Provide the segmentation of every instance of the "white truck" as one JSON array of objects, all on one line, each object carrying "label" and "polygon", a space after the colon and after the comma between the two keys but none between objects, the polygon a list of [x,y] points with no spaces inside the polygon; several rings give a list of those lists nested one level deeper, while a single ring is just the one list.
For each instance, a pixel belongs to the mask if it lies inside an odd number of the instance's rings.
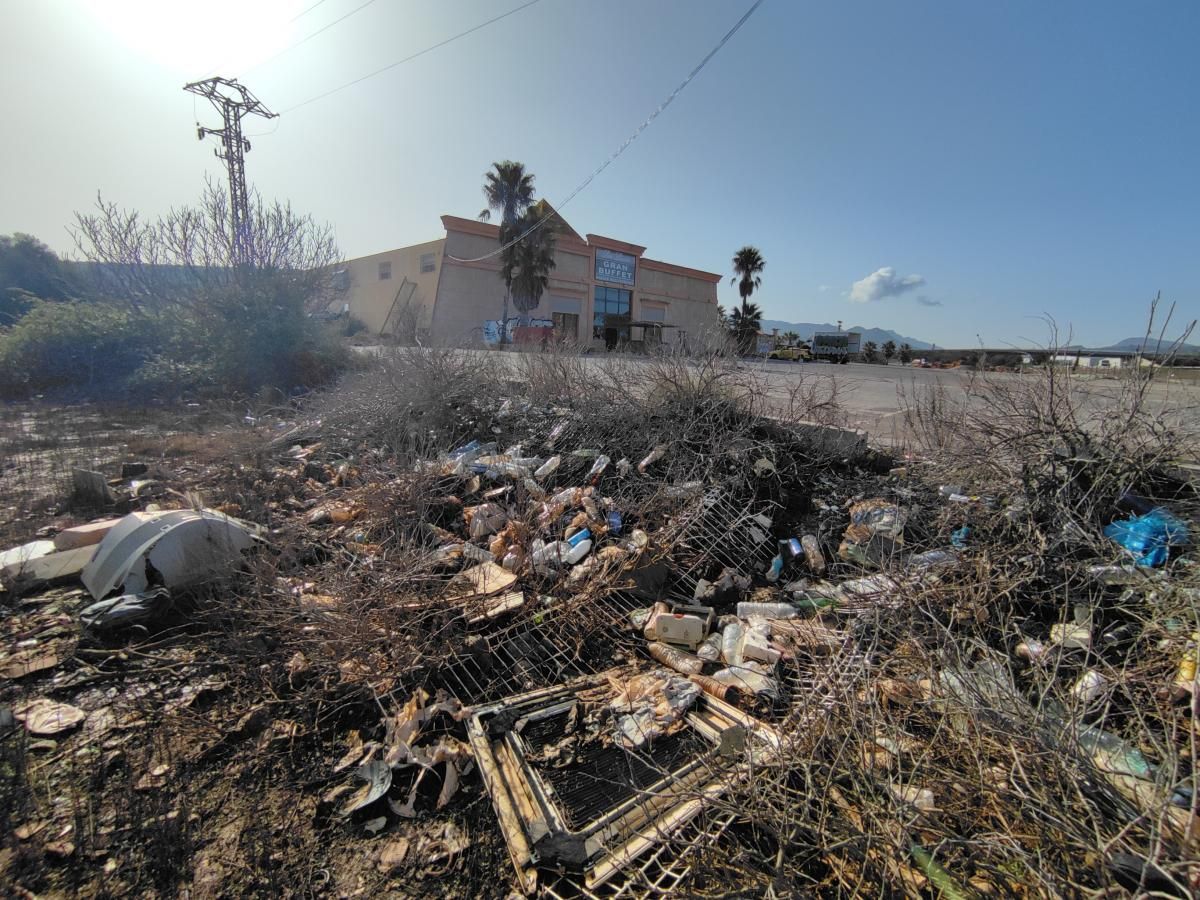
[{"label": "white truck", "polygon": [[861,334],[857,332],[840,332],[833,332],[815,333],[811,345],[811,351],[813,359],[825,359],[835,363],[847,363],[851,357],[857,356],[861,351]]}]

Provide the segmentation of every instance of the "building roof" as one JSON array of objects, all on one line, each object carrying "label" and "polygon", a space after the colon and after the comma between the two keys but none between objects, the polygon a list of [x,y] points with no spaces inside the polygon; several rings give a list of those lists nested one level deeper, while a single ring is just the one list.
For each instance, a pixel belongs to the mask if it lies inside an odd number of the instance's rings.
[{"label": "building roof", "polygon": [[[588,253],[595,247],[618,250],[637,256],[639,264],[653,270],[666,272],[713,283],[720,282],[722,275],[641,256],[646,247],[594,234],[587,234],[585,238],[572,228],[550,204],[543,200],[536,204],[553,213],[559,224],[559,248],[567,252]],[[443,213],[440,220],[446,230],[486,237],[499,240],[499,226],[490,223]]]}]

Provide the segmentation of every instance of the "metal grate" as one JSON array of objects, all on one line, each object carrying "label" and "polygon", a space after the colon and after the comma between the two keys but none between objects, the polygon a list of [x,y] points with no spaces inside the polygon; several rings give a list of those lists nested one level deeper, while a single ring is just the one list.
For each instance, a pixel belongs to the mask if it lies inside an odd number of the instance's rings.
[{"label": "metal grate", "polygon": [[656,740],[649,748],[650,753],[632,753],[615,746],[605,746],[569,767],[534,766],[554,792],[568,825],[573,829],[581,828],[608,810],[620,804],[661,780],[679,767],[711,749],[711,745],[689,732],[681,732]]}]

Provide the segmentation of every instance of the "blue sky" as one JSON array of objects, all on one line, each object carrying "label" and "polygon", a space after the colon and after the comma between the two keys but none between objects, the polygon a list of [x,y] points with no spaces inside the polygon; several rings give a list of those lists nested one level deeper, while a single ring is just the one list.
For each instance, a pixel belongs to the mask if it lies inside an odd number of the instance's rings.
[{"label": "blue sky", "polygon": [[[1045,342],[1045,313],[1082,343],[1099,344],[1142,333],[1149,299],[1160,289],[1183,321],[1200,315],[1200,53],[1200,5],[1194,2],[810,3],[768,0],[667,111],[562,213],[578,229],[644,244],[650,257],[725,273],[734,250],[753,242],[768,260],[758,300],[768,318],[880,326],[946,346]],[[749,6],[749,0],[542,0],[502,21],[334,96],[247,126],[254,144],[246,166],[254,186],[334,224],[343,251],[351,257],[438,237],[441,213],[473,216],[481,209],[480,176],[496,158],[524,160],[551,203],[565,197],[637,127]],[[213,114],[181,91],[183,82],[219,71],[241,79],[278,112],[516,6],[521,0],[378,0],[302,44],[296,43],[364,3],[357,0],[311,0],[41,0],[0,0],[0,53],[22,82],[0,98],[6,137],[0,144],[0,233],[28,230],[63,252],[73,248],[66,226],[97,194],[152,214],[196,198],[205,174],[222,175],[211,145],[195,139],[195,118],[214,125]],[[236,12],[246,23],[234,37],[227,23]],[[721,302],[737,300],[726,278]]]}]

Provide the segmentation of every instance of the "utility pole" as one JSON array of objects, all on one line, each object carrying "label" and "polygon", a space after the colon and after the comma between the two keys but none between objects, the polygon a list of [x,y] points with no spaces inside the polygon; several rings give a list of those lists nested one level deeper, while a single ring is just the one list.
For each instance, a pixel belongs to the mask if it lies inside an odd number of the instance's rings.
[{"label": "utility pole", "polygon": [[246,115],[257,115],[267,119],[276,117],[246,88],[233,79],[214,77],[185,85],[184,90],[208,99],[222,115],[223,126],[218,129],[204,127],[197,122],[198,139],[202,140],[208,135],[219,137],[223,145],[213,153],[227,165],[231,207],[232,248],[234,261],[240,264],[251,262],[250,218],[243,155],[251,150],[251,143],[242,135],[241,120]]}]

